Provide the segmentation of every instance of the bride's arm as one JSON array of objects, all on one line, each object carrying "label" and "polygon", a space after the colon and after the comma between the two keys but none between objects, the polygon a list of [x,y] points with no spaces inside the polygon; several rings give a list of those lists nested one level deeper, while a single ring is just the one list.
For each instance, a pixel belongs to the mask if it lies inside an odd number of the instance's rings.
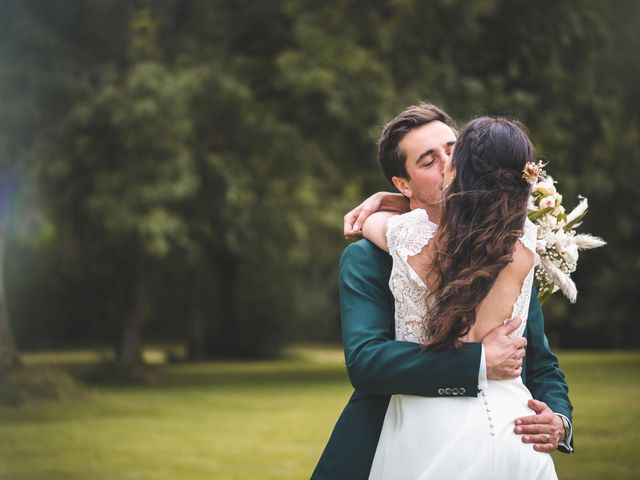
[{"label": "bride's arm", "polygon": [[365,238],[375,244],[379,248],[388,252],[387,237],[388,223],[391,218],[398,214],[394,213],[383,211],[379,211],[368,216],[363,225],[362,229],[362,233]]},{"label": "bride's arm", "polygon": [[362,236],[362,228],[364,223],[368,216],[375,212],[382,211],[400,213],[404,213],[409,211],[409,204],[408,199],[399,193],[381,192],[376,192],[344,216],[344,234],[346,238],[357,238]]}]

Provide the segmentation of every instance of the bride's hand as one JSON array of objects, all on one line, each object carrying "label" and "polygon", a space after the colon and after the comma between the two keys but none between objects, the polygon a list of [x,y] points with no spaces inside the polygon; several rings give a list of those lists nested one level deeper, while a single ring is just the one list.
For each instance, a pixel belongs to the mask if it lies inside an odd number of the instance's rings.
[{"label": "bride's hand", "polygon": [[344,216],[344,227],[343,232],[346,239],[356,239],[362,237],[362,226],[367,217],[378,211],[387,211],[399,213],[404,213],[410,210],[407,198],[400,194],[385,192],[378,192],[372,195],[359,205]]}]

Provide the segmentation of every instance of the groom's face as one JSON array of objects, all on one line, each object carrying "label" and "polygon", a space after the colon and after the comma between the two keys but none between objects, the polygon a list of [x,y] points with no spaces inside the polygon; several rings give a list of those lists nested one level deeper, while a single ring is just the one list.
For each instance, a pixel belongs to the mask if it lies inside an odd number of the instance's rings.
[{"label": "groom's face", "polygon": [[440,202],[443,186],[445,168],[449,168],[450,159],[456,140],[455,132],[447,125],[439,121],[434,121],[409,131],[397,146],[405,153],[405,162],[408,178],[393,177],[393,181],[401,192],[410,199],[411,208],[440,208]]}]

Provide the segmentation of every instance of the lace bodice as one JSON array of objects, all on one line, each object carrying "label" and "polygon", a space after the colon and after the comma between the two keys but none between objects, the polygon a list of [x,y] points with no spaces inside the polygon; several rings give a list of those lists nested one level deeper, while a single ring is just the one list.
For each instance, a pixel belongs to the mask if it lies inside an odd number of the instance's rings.
[{"label": "lace bodice", "polygon": [[[423,323],[427,315],[426,301],[427,289],[423,281],[408,262],[408,258],[421,252],[434,235],[437,225],[430,221],[425,210],[417,209],[390,219],[387,232],[387,243],[393,262],[389,285],[395,300],[395,320],[396,340],[410,341],[417,343],[426,343],[425,331]],[[536,226],[527,219],[520,240],[524,246],[533,252],[535,260],[534,265],[525,278],[519,295],[513,307],[512,316],[519,316],[524,320],[519,328],[511,334],[512,338],[522,336],[526,325],[535,265],[540,261],[535,251],[536,241]]]}]

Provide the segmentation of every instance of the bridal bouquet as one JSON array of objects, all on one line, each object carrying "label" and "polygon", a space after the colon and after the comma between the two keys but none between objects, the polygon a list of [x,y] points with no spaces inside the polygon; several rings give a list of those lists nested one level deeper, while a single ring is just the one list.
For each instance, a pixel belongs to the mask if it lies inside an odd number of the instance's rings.
[{"label": "bridal bouquet", "polygon": [[576,269],[579,255],[578,251],[600,247],[606,244],[602,239],[588,234],[578,234],[575,229],[580,225],[588,210],[588,200],[581,196],[579,203],[568,215],[562,205],[562,195],[557,192],[552,177],[545,175],[539,163],[539,174],[534,176],[532,191],[528,206],[528,217],[537,227],[537,242],[536,249],[541,261],[536,268],[535,276],[538,286],[538,297],[542,303],[554,293],[560,290],[574,304],[576,300],[577,292],[575,284],[570,276]]}]

